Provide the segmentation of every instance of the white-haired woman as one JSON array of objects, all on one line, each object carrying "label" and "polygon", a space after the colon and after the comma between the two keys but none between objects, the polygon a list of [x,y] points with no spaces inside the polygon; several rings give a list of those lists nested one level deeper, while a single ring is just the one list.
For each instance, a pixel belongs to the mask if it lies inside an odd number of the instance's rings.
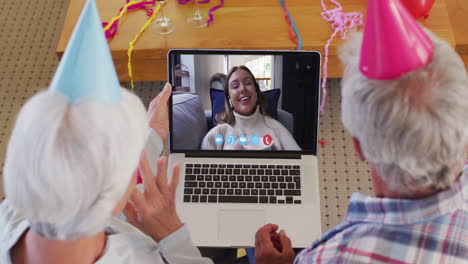
[{"label": "white-haired woman", "polygon": [[[6,199],[0,206],[0,263],[197,263],[211,263],[209,259],[204,259],[192,244],[187,230],[178,217],[175,208],[175,193],[178,177],[178,166],[174,167],[171,183],[166,178],[167,162],[165,158],[159,159],[157,176],[153,177],[146,156],[142,154],[149,130],[147,116],[142,102],[134,95],[122,89],[123,100],[117,104],[94,103],[85,101],[69,104],[65,95],[48,90],[41,92],[29,100],[20,112],[9,143],[4,172]],[[167,100],[172,92],[169,84],[150,106],[150,125],[164,141],[167,134]],[[138,165],[143,176],[145,189],[144,193],[135,191],[136,171]],[[113,217],[125,209],[126,217],[134,226]]]}]

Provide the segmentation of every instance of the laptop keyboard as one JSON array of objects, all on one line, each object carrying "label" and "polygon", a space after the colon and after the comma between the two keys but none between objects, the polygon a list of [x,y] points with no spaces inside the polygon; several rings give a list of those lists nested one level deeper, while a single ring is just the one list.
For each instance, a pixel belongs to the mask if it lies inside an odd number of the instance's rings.
[{"label": "laptop keyboard", "polygon": [[272,204],[301,204],[301,174],[299,165],[272,165],[208,164],[203,164],[189,163],[185,165],[185,180],[183,201],[189,203],[249,203]]}]

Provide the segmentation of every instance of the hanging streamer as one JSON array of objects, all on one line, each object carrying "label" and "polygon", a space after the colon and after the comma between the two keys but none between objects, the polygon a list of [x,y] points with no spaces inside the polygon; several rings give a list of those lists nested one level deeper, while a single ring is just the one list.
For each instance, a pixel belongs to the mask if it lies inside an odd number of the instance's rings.
[{"label": "hanging streamer", "polygon": [[127,53],[128,55],[128,71],[131,83],[131,90],[133,93],[134,88],[133,73],[131,60],[134,47],[135,44],[139,39],[144,32],[150,25],[153,21],[158,13],[162,5],[158,3],[156,10],[154,11],[152,15],[143,26],[135,37],[129,44],[129,48]]},{"label": "hanging streamer", "polygon": [[332,23],[331,26],[333,30],[333,34],[331,36],[328,40],[325,46],[325,53],[323,67],[322,94],[322,100],[320,106],[320,111],[324,114],[324,108],[326,100],[327,92],[326,88],[328,73],[328,59],[329,47],[331,42],[338,33],[340,33],[340,37],[342,40],[346,39],[346,33],[351,29],[363,24],[363,14],[358,12],[354,12],[346,13],[342,12],[343,8],[336,0],[330,0],[336,7],[333,9],[328,10],[325,5],[324,0],[321,0],[321,6],[324,11],[320,14],[325,21]]},{"label": "hanging streamer", "polygon": [[288,33],[291,40],[296,44],[296,49],[301,51],[302,47],[302,39],[297,28],[295,23],[286,6],[284,0],[279,0],[280,3],[284,11],[286,20],[289,25]]},{"label": "hanging streamer", "polygon": [[138,2],[127,0],[125,6],[119,9],[119,15],[111,19],[110,23],[104,22],[102,23],[104,30],[106,38],[107,39],[111,39],[116,35],[118,28],[118,22],[123,15],[128,11],[131,11],[139,9],[145,9],[147,13],[147,16],[151,17],[153,13],[153,9],[148,6],[152,6],[155,4],[156,0],[142,2]]}]

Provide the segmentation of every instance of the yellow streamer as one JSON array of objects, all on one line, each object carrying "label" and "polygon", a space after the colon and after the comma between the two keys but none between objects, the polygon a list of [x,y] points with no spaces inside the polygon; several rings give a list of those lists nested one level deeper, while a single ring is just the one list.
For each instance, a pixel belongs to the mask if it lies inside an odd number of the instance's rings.
[{"label": "yellow streamer", "polygon": [[112,18],[110,22],[104,27],[103,31],[106,32],[115,22],[115,21],[120,19],[125,13],[130,5],[137,4],[137,2],[133,1],[131,1],[125,5],[120,12],[118,16]]},{"label": "yellow streamer", "polygon": [[237,251],[237,257],[238,259],[243,257],[247,255],[245,248],[239,248]]},{"label": "yellow streamer", "polygon": [[132,93],[134,90],[134,85],[131,58],[134,47],[134,45],[139,39],[144,32],[150,25],[153,21],[158,13],[161,7],[161,5],[158,1],[158,5],[152,16],[151,16],[143,26],[134,39],[129,43],[128,56],[128,71],[131,83],[131,89]]}]

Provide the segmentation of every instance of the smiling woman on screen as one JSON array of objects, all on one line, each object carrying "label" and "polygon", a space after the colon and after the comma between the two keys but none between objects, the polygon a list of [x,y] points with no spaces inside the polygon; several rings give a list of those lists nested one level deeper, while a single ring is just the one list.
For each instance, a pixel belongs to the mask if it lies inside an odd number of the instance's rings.
[{"label": "smiling woman on screen", "polygon": [[225,106],[225,110],[216,116],[218,125],[211,129],[204,138],[202,144],[202,149],[211,150],[301,150],[293,137],[283,125],[279,122],[267,115],[267,98],[260,90],[258,83],[250,70],[245,66],[236,66],[231,69],[227,77],[227,81],[224,88]]}]

